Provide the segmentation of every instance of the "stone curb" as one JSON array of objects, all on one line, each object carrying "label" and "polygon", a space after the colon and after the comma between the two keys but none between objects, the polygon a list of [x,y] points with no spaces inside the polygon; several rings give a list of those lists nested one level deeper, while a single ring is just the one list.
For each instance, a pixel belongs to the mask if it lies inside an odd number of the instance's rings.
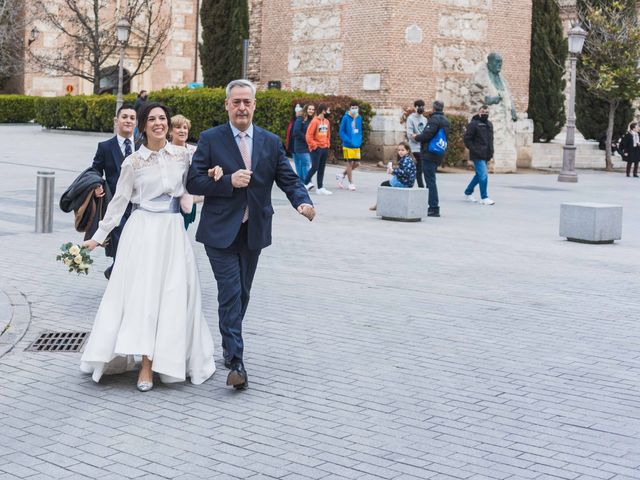
[{"label": "stone curb", "polygon": [[11,311],[10,318],[5,331],[5,326],[3,325],[4,332],[0,336],[0,358],[12,350],[17,343],[23,338],[28,329],[31,319],[31,311],[25,295],[16,289],[11,287],[3,287],[2,291],[8,298]]}]

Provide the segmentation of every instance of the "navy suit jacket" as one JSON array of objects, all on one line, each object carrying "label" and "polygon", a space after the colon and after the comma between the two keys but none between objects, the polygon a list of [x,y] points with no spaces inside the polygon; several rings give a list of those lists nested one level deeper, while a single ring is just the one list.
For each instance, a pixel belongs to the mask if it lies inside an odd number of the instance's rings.
[{"label": "navy suit jacket", "polygon": [[108,140],[99,143],[98,148],[93,161],[93,168],[97,170],[104,177],[113,195],[115,193],[117,182],[119,178],[121,166],[124,159],[116,135]]},{"label": "navy suit jacket", "polygon": [[[271,200],[271,192],[274,182],[286,194],[294,209],[303,204],[313,205],[306,189],[292,169],[283,149],[282,142],[278,136],[254,125],[254,134],[252,150],[252,177],[247,188],[233,188],[230,175],[245,167],[244,163],[229,123],[201,132],[188,176],[186,189],[192,194],[205,196],[200,221],[195,240],[215,248],[226,248],[230,246],[238,234],[246,206],[249,206],[248,237],[248,247],[253,250],[262,249],[271,244],[272,216],[274,212]],[[224,176],[215,183],[207,174],[207,170],[218,165],[223,168]]]}]

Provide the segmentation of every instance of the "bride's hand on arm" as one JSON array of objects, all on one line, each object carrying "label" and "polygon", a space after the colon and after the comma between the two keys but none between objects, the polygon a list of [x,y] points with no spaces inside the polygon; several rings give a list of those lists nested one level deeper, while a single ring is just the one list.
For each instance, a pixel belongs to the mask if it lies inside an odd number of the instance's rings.
[{"label": "bride's hand on arm", "polygon": [[90,239],[83,242],[82,246],[83,248],[87,248],[90,251],[94,250],[98,245],[99,247],[99,243],[92,239]]},{"label": "bride's hand on arm", "polygon": [[223,171],[221,167],[220,166],[216,166],[208,170],[208,176],[212,178],[213,178],[213,180],[217,182],[223,175]]}]

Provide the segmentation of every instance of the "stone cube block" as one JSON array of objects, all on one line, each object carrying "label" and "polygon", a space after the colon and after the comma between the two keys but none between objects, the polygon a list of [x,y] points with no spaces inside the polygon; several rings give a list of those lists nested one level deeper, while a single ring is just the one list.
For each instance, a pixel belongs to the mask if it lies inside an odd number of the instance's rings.
[{"label": "stone cube block", "polygon": [[560,236],[565,237],[571,241],[586,243],[612,243],[616,240],[620,240],[622,231],[622,206],[618,205],[595,203],[562,203],[560,214]]},{"label": "stone cube block", "polygon": [[377,203],[377,215],[384,220],[407,221],[420,221],[426,215],[428,195],[428,190],[420,188],[402,188],[386,187],[378,186]]}]

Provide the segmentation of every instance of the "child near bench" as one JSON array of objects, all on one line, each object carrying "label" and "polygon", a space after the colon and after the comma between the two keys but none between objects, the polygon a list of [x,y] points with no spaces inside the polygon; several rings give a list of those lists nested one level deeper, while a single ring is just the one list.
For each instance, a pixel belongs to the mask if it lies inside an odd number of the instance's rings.
[{"label": "child near bench", "polygon": [[[392,169],[391,162],[386,172],[392,176],[390,180],[382,182],[381,186],[400,188],[412,188],[416,179],[416,166],[412,157],[409,144],[406,142],[400,142],[397,147],[397,167]],[[374,212],[377,208],[377,204],[369,208]]]}]

